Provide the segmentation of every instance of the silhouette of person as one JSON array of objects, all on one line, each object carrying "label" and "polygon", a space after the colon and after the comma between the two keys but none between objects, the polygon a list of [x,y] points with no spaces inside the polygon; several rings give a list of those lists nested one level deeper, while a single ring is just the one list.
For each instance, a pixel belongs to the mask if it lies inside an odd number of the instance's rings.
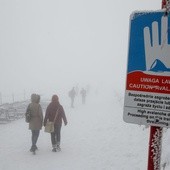
[{"label": "silhouette of person", "polygon": [[82,97],[82,104],[85,104],[86,95],[86,91],[83,87],[80,92],[80,93]]},{"label": "silhouette of person", "polygon": [[31,119],[29,123],[29,129],[30,129],[32,133],[32,138],[31,136],[32,141],[32,145],[30,151],[31,152],[35,153],[35,149],[36,150],[38,149],[36,145],[37,141],[39,137],[40,131],[42,129],[43,121],[43,113],[41,105],[39,104],[40,100],[40,96],[36,94],[32,94],[31,97],[31,103],[28,105],[26,113],[29,112],[30,112],[31,116]]},{"label": "silhouette of person", "polygon": [[[62,150],[61,149],[60,147],[61,133],[62,122],[64,122],[65,125],[67,125],[67,120],[63,106],[60,104],[59,99],[57,95],[53,95],[51,101],[47,107],[44,120],[44,126],[46,125],[47,121],[47,120],[52,121],[54,121],[55,118],[54,127],[54,132],[51,133],[51,137],[52,149],[53,147],[52,151],[54,152]],[[56,112],[58,112],[57,118],[55,120]]]},{"label": "silhouette of person", "polygon": [[78,84],[75,88],[76,95],[77,97],[79,93],[79,89]]},{"label": "silhouette of person", "polygon": [[76,92],[73,86],[72,90],[69,91],[69,96],[71,100],[71,107],[74,108],[74,101],[76,94]]}]

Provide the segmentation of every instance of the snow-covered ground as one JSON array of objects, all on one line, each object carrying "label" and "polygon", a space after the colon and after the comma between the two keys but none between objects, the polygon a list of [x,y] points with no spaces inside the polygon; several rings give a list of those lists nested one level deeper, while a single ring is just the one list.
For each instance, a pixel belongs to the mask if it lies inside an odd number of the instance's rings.
[{"label": "snow-covered ground", "polygon": [[[62,152],[53,153],[51,150],[50,135],[44,132],[44,127],[41,131],[39,139],[37,144],[39,149],[36,155],[32,155],[29,150],[31,143],[31,133],[28,129],[28,125],[23,118],[6,124],[0,124],[0,166],[0,170],[76,170],[146,170],[147,168],[149,133],[149,128],[146,129],[144,126],[140,126],[123,122],[122,115],[123,117],[123,101],[120,96],[118,101],[118,96],[110,94],[110,96],[95,96],[88,98],[86,105],[82,105],[78,99],[76,101],[75,108],[71,109],[68,103],[60,103],[64,106],[68,121],[68,125],[62,127],[61,136],[61,144]],[[168,148],[170,140],[168,130],[164,133],[162,161],[168,161],[169,159]],[[170,168],[167,164],[166,169]]]}]

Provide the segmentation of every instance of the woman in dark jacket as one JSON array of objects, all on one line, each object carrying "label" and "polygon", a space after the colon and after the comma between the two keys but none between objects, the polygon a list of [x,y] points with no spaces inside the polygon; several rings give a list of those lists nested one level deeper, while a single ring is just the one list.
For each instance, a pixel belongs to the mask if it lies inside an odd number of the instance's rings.
[{"label": "woman in dark jacket", "polygon": [[38,149],[36,145],[40,132],[41,128],[42,130],[43,120],[43,113],[41,105],[39,104],[40,100],[40,96],[36,94],[32,94],[31,97],[31,103],[28,105],[26,113],[30,112],[31,116],[31,119],[29,123],[29,129],[31,130],[32,134],[32,145],[30,151],[34,153],[36,152],[34,151]]},{"label": "woman in dark jacket", "polygon": [[47,120],[52,121],[54,121],[55,115],[56,117],[56,112],[58,112],[58,115],[55,120],[54,125],[54,131],[55,132],[51,133],[51,139],[52,147],[53,147],[52,151],[56,152],[58,149],[58,151],[62,150],[60,148],[60,141],[61,135],[60,135],[62,123],[62,119],[63,120],[65,125],[67,125],[67,119],[65,115],[64,109],[63,108],[61,104],[60,106],[59,100],[57,95],[53,95],[52,97],[52,101],[51,102],[48,106],[46,110],[46,112],[44,120],[44,126],[46,125],[47,121]]}]

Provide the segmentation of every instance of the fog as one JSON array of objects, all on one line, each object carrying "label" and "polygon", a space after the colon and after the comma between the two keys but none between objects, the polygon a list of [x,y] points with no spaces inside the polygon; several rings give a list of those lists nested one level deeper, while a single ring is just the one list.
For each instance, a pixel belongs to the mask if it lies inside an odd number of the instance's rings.
[{"label": "fog", "polygon": [[50,96],[54,93],[61,95],[66,95],[68,91],[74,86],[78,85],[80,88],[89,85],[92,90],[107,91],[117,90],[123,93],[126,74],[126,66],[128,42],[129,21],[129,17],[132,12],[138,10],[157,10],[161,8],[161,0],[146,0],[138,1],[134,0],[126,1],[100,0],[65,0],[61,1],[51,0],[0,0],[0,75],[1,81],[0,85],[1,103],[13,100],[21,100],[28,97],[32,93],[38,93],[44,96]]}]

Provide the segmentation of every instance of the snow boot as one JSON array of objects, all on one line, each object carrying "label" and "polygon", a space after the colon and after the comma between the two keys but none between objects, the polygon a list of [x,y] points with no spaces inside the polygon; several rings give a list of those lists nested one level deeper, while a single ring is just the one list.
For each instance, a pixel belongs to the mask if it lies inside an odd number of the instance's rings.
[{"label": "snow boot", "polygon": [[31,152],[35,153],[36,149],[37,151],[38,149],[36,145],[34,146],[32,146],[30,150],[30,152]]},{"label": "snow boot", "polygon": [[54,148],[53,147],[52,152],[57,152],[57,150],[58,149]]},{"label": "snow boot", "polygon": [[56,147],[57,151],[61,151],[60,144],[60,142],[57,142],[57,146]]},{"label": "snow boot", "polygon": [[52,152],[56,152],[57,151],[56,146],[57,145],[52,145],[53,149],[52,148]]},{"label": "snow boot", "polygon": [[35,144],[35,150],[38,150],[38,148]]}]

